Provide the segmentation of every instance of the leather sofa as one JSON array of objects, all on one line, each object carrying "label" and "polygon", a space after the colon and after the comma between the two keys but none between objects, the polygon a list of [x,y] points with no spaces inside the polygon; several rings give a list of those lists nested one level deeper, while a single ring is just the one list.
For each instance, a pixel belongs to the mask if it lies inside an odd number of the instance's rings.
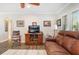
[{"label": "leather sofa", "polygon": [[69,31],[60,31],[56,37],[55,38],[54,40],[53,38],[51,42],[51,40],[47,41],[46,40],[45,47],[48,55],[79,55],[79,32]]}]

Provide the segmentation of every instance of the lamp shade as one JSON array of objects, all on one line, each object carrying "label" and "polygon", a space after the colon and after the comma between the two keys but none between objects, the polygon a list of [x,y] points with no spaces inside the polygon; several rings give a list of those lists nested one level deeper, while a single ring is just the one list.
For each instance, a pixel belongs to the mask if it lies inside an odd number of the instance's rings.
[{"label": "lamp shade", "polygon": [[57,30],[57,25],[54,25],[54,29]]}]

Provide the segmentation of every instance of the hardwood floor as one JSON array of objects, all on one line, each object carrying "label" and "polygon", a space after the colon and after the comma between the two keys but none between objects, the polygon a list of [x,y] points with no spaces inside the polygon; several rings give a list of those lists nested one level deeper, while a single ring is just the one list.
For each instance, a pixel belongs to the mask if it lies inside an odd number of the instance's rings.
[{"label": "hardwood floor", "polygon": [[[21,47],[15,46],[10,49],[8,48],[8,44],[5,44],[1,43],[0,46],[0,54],[3,55],[46,55],[47,54],[45,49],[45,45],[29,45],[21,44]],[[3,49],[3,44],[5,47]],[[4,43],[5,43],[5,42],[4,41]],[[6,47],[6,45],[7,45],[7,46]]]},{"label": "hardwood floor", "polygon": [[47,55],[47,54],[45,49],[38,50],[34,49],[28,49],[30,50],[24,49],[10,49],[8,50],[1,55]]},{"label": "hardwood floor", "polygon": [[8,41],[3,41],[5,42],[0,42],[0,55],[6,51],[8,50]]}]

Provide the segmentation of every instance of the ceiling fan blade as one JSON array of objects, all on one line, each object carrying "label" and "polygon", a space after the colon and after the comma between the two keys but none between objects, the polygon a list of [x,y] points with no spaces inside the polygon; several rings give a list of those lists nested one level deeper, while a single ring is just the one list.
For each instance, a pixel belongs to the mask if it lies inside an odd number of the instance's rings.
[{"label": "ceiling fan blade", "polygon": [[[20,3],[20,7],[22,8],[25,8],[25,3]],[[28,3],[32,5],[38,6],[41,4],[39,3]]]},{"label": "ceiling fan blade", "polygon": [[20,3],[21,8],[25,8],[25,3]]},{"label": "ceiling fan blade", "polygon": [[38,6],[41,4],[39,3],[28,3],[30,4]]}]

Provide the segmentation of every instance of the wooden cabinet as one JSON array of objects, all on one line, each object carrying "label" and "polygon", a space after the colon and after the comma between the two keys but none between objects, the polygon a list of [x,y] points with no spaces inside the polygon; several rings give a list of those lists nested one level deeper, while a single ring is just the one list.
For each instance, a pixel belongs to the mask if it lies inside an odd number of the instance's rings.
[{"label": "wooden cabinet", "polygon": [[[30,44],[40,44],[38,45],[43,44],[43,33],[41,31],[40,33],[26,33],[25,36],[25,44],[29,45]],[[36,34],[34,35],[38,37],[34,38],[37,40],[32,40],[30,39],[34,39],[31,35],[33,35]]]},{"label": "wooden cabinet", "polygon": [[42,44],[43,40],[43,34],[38,34],[38,44]]},{"label": "wooden cabinet", "polygon": [[30,35],[29,34],[25,34],[25,42],[26,44],[30,44]]}]

